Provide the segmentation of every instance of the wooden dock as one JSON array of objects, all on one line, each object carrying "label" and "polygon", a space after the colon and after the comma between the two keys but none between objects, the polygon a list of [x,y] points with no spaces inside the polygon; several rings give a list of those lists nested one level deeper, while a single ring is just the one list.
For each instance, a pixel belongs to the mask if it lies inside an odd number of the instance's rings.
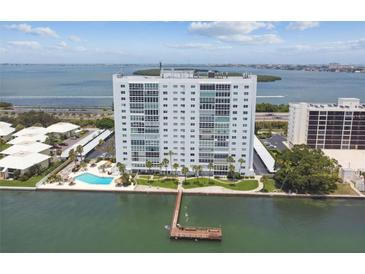
[{"label": "wooden dock", "polygon": [[175,208],[174,210],[171,227],[170,232],[170,239],[191,239],[196,240],[200,239],[207,240],[216,240],[220,241],[222,238],[222,232],[221,228],[209,228],[187,227],[183,227],[178,224],[180,210],[183,193],[182,190],[179,190],[177,195]]}]

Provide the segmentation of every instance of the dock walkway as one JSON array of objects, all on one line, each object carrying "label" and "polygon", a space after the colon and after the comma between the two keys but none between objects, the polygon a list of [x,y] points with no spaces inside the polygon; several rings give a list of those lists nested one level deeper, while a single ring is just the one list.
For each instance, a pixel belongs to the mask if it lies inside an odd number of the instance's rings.
[{"label": "dock walkway", "polygon": [[177,194],[176,202],[170,231],[170,239],[193,239],[216,240],[222,240],[222,230],[219,228],[209,228],[187,227],[183,227],[178,224],[180,210],[183,193],[180,189]]}]

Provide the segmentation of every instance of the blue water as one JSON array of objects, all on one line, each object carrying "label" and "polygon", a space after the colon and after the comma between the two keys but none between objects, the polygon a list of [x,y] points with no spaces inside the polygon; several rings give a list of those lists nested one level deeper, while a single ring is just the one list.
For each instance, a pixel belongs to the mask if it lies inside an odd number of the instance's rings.
[{"label": "blue water", "polygon": [[[112,74],[122,71],[125,75],[130,75],[136,70],[152,67],[149,65],[8,65],[2,64],[0,68],[0,101],[6,101],[18,105],[57,106],[112,106]],[[196,68],[226,71],[251,72],[255,74],[263,74],[276,75],[282,77],[281,81],[266,83],[258,83],[257,92],[258,96],[284,96],[280,98],[258,98],[257,102],[284,103],[301,101],[312,102],[336,102],[338,97],[358,97],[365,103],[365,73],[359,73],[308,72],[304,71],[290,71],[263,69],[259,70],[236,67],[220,67],[196,66]]]},{"label": "blue water", "polygon": [[89,173],[85,173],[75,177],[75,179],[76,179],[89,184],[99,184],[106,185],[111,183],[113,179],[112,177],[100,177]]}]

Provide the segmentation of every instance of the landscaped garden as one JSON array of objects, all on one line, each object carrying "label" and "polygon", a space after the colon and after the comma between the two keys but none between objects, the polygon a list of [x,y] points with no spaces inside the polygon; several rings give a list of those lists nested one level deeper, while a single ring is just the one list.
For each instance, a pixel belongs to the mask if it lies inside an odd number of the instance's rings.
[{"label": "landscaped garden", "polygon": [[183,182],[183,187],[186,189],[196,188],[199,187],[216,186],[220,186],[229,189],[233,190],[246,191],[252,190],[257,188],[258,184],[257,180],[244,180],[232,181],[220,179],[206,178],[193,178],[191,179],[187,179],[187,180]]},{"label": "landscaped garden", "polygon": [[145,185],[149,186],[166,188],[173,189],[177,189],[178,183],[178,179],[174,178],[165,178],[151,179],[143,178],[146,176],[139,176],[139,178],[137,180],[137,184],[140,185]]},{"label": "landscaped garden", "polygon": [[263,176],[261,180],[261,181],[263,184],[263,190],[262,188],[261,192],[281,192],[283,191],[276,187],[276,183],[274,179],[272,178],[268,178],[264,176]]}]

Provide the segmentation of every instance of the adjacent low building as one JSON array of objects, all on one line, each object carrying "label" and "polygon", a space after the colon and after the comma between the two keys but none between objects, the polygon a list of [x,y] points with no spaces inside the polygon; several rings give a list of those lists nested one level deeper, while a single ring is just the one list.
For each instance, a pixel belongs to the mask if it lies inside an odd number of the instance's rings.
[{"label": "adjacent low building", "polygon": [[365,105],[360,103],[360,100],[356,98],[339,98],[337,104],[323,104],[301,103],[291,103],[289,112],[288,139],[289,146],[300,144],[307,144],[310,148],[331,149],[354,149],[365,150]]},{"label": "adjacent low building", "polygon": [[54,135],[55,137],[62,138],[68,138],[74,135],[77,129],[78,130],[80,128],[79,126],[71,123],[65,122],[61,122],[54,124],[46,128],[47,133],[50,134]]},{"label": "adjacent low building", "polygon": [[22,176],[28,172],[30,168],[36,165],[39,165],[40,169],[44,169],[49,166],[50,156],[44,154],[31,152],[18,152],[0,159],[0,179],[10,179],[15,177],[13,176],[17,173],[18,176]]},{"label": "adjacent low building", "polygon": [[13,134],[13,136],[17,137],[22,136],[30,136],[41,135],[45,135],[47,133],[47,129],[43,127],[31,126],[33,127],[28,127],[21,130]]},{"label": "adjacent low building", "polygon": [[15,130],[15,128],[9,123],[4,122],[0,121],[0,139],[1,141],[6,142],[11,139],[12,134]]},{"label": "adjacent low building", "polygon": [[41,153],[47,155],[49,155],[51,146],[43,143],[37,142],[24,142],[12,146],[0,152],[0,154],[7,155],[12,155],[20,152],[24,152]]},{"label": "adjacent low building", "polygon": [[28,142],[45,142],[47,138],[47,135],[40,134],[42,135],[35,134],[31,134],[29,135],[19,136],[14,138],[7,142],[9,144],[13,145],[20,144]]}]

